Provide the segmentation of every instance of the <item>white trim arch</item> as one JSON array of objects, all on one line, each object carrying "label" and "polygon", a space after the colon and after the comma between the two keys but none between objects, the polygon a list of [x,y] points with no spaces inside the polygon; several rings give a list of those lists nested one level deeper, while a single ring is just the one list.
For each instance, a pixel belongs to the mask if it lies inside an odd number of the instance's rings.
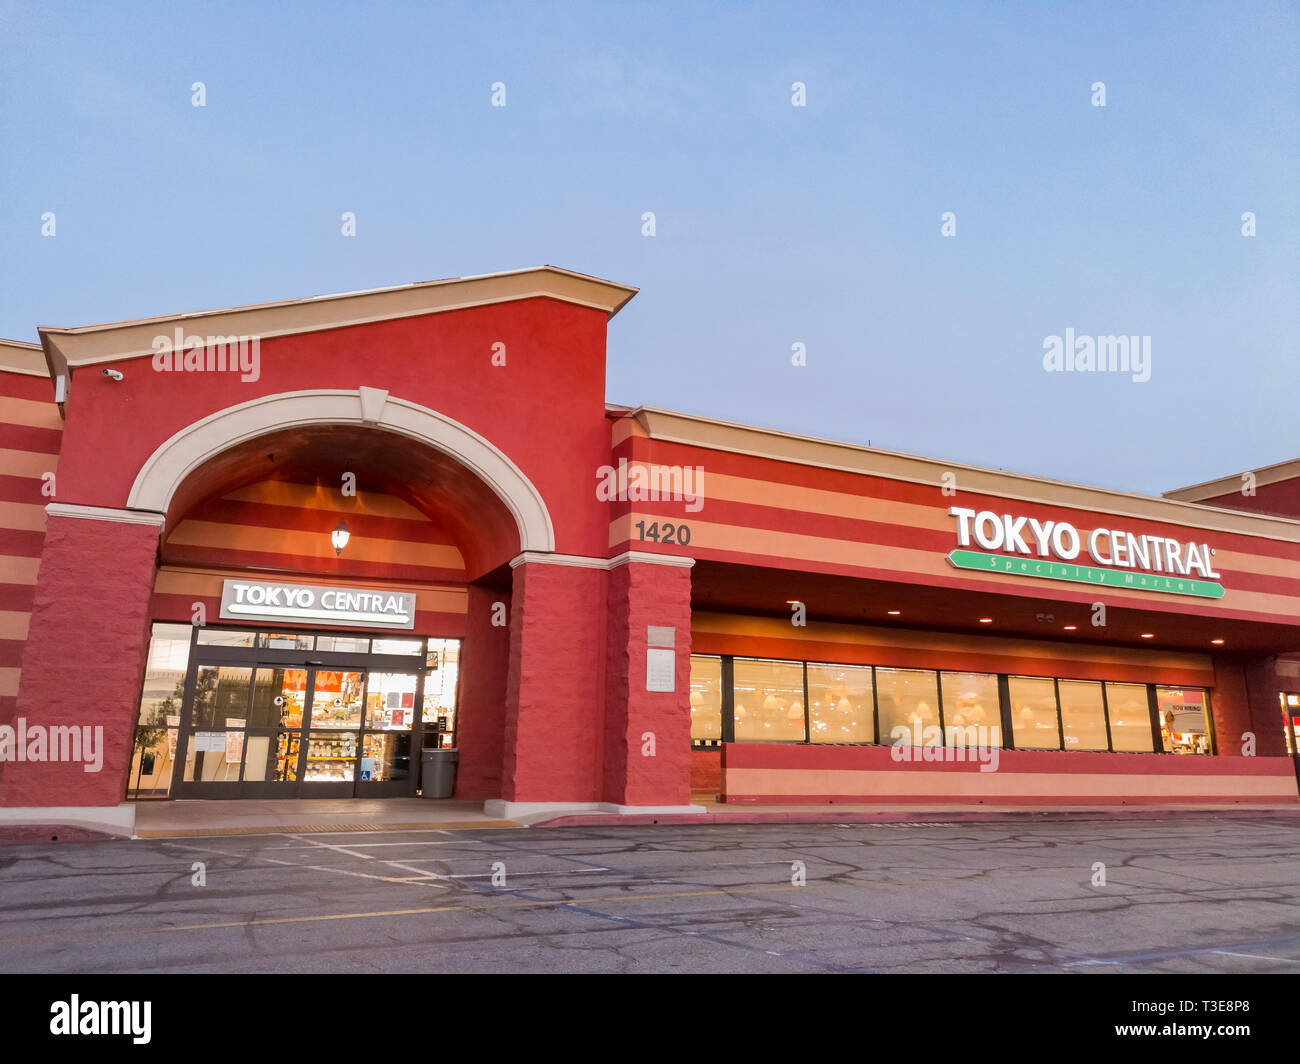
[{"label": "white trim arch", "polygon": [[128,496],[127,509],[166,513],[180,484],[202,465],[234,446],[282,429],[319,425],[369,426],[413,439],[455,459],[484,481],[502,501],[516,521],[522,551],[554,551],[554,527],[541,494],[509,457],[481,435],[447,416],[412,402],[390,397],[385,390],[361,387],[357,390],[320,389],[273,394],[215,412],[176,433],[155,450],[141,468]]}]

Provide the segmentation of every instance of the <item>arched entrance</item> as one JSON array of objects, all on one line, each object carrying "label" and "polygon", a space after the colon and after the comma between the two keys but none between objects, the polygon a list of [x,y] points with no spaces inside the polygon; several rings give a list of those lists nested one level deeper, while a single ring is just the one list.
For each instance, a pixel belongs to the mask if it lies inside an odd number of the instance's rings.
[{"label": "arched entrance", "polygon": [[[526,544],[554,545],[550,519],[538,493],[507,457],[481,437],[444,416],[368,388],[354,392],[303,392],[261,399],[213,414],[170,438],[144,464],[131,492],[132,506],[164,514],[150,658],[127,784],[127,797],[222,798],[394,796],[415,794],[422,748],[455,745],[467,759],[500,757],[480,721],[461,717],[461,698],[472,704],[479,691],[461,691],[462,646],[468,636],[471,584],[508,583],[508,564]],[[470,687],[504,687],[504,670],[481,667],[502,656],[476,646]],[[334,523],[350,532],[347,546],[330,551]],[[167,646],[173,669],[154,669],[158,646]],[[203,627],[188,624],[193,606],[202,607]]]}]

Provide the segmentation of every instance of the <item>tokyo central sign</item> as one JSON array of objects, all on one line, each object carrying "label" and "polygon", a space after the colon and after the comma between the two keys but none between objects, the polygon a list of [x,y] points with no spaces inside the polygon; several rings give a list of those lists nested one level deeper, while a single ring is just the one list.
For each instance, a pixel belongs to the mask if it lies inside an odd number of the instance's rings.
[{"label": "tokyo central sign", "polygon": [[273,583],[257,583],[229,579],[224,581],[220,613],[222,619],[273,621],[295,620],[315,624],[323,623],[413,630],[415,623],[416,595],[401,592]]},{"label": "tokyo central sign", "polygon": [[1086,542],[1087,561],[1077,561],[1086,546],[1078,530],[1068,522],[1037,519],[952,506],[948,515],[956,518],[959,548],[980,547],[984,550],[956,549],[947,556],[954,568],[983,571],[1208,598],[1222,598],[1225,592],[1211,561],[1215,551],[1206,544],[1098,527],[1089,532]]}]

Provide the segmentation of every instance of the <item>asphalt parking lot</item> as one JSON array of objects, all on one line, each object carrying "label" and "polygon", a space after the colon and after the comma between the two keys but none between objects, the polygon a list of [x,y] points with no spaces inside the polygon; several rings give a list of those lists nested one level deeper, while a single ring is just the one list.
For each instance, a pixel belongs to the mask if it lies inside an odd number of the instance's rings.
[{"label": "asphalt parking lot", "polygon": [[0,848],[0,970],[7,972],[1174,972],[1263,973],[1300,971],[1300,818],[1283,814],[1207,813],[1166,817],[1030,818],[994,823],[787,824],[276,834],[183,839],[14,845]]}]

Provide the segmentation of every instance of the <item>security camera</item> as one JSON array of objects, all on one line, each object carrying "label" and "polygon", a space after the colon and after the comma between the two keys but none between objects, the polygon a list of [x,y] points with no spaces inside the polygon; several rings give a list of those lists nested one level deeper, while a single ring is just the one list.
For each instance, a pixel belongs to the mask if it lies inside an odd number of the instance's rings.
[{"label": "security camera", "polygon": [[107,368],[103,370],[103,375],[115,381],[119,381],[123,380],[123,374],[119,371]]}]

